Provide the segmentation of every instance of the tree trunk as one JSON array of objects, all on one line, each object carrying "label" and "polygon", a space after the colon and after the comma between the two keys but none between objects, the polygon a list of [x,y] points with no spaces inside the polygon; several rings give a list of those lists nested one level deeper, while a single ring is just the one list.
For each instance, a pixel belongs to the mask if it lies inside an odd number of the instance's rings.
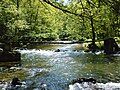
[{"label": "tree trunk", "polygon": [[95,43],[95,32],[93,20],[93,17],[91,15],[90,19],[90,23],[92,30],[92,43],[88,45],[88,47],[90,50],[91,51],[94,53],[98,48],[98,47]]},{"label": "tree trunk", "polygon": [[90,22],[92,30],[92,44],[95,45],[95,31],[93,21],[93,17],[90,17]]}]

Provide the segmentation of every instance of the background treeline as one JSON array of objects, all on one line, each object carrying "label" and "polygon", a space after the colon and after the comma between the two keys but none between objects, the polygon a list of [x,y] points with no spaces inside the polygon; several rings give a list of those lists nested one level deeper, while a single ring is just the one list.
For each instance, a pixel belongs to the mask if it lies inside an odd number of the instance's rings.
[{"label": "background treeline", "polygon": [[[0,3],[0,42],[8,43],[9,42],[17,42],[22,41],[20,42],[31,41],[40,41],[61,40],[77,40],[79,41],[88,39],[97,40],[102,40],[106,38],[113,37],[119,37],[120,35],[120,1],[118,0],[73,0],[66,2],[68,0],[50,0],[52,1],[46,0],[42,0],[44,1],[38,0],[1,0]],[[50,2],[51,3],[57,7],[51,6]],[[56,7],[62,8],[61,9],[61,10],[57,8]],[[69,12],[66,11],[68,10]]]}]

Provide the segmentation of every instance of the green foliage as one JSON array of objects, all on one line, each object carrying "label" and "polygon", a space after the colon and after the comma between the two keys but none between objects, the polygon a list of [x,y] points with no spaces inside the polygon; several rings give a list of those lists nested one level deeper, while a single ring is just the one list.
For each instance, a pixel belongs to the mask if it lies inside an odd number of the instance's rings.
[{"label": "green foliage", "polygon": [[[119,5],[120,1],[118,0],[104,0],[72,0],[68,2],[64,0],[56,1],[57,0],[52,0],[51,3],[63,9],[70,11],[71,13],[68,13],[52,6],[47,3],[44,2],[39,0],[2,0],[0,3],[0,42],[5,42],[7,37],[9,42],[24,41],[36,41],[49,40],[47,41],[54,40],[79,40],[79,41],[87,39],[91,39],[93,36],[93,34],[91,30],[94,28],[96,39],[100,40],[106,38],[111,37],[115,37],[119,36],[120,30],[120,7]],[[91,23],[90,19],[92,16],[93,22],[93,27],[91,27]],[[72,13],[76,13],[74,14],[70,14]],[[81,15],[83,16],[79,16],[79,14]]]}]

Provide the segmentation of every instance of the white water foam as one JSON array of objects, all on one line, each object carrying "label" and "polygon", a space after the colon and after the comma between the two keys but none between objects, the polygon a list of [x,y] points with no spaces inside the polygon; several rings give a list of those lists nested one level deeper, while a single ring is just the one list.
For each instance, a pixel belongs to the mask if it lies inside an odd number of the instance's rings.
[{"label": "white water foam", "polygon": [[[56,58],[62,57],[66,57],[70,55],[79,55],[80,53],[84,53],[82,52],[73,51],[72,46],[75,46],[73,45],[67,45],[65,46],[57,48],[60,49],[60,52],[56,52],[53,50],[44,50],[38,49],[40,50],[35,49],[31,49],[19,50],[18,48],[17,52],[18,50],[21,54],[25,54],[29,56],[29,57],[33,56],[32,57],[35,55],[38,55],[42,57],[52,57],[54,58],[58,57]],[[77,45],[77,44],[76,43],[76,45]]]},{"label": "white water foam", "polygon": [[68,51],[69,49],[69,51],[73,50],[74,46],[79,45],[77,44],[69,44],[67,46],[67,44],[62,47],[56,48],[59,49],[62,51]]},{"label": "white water foam", "polygon": [[49,50],[39,50],[33,49],[31,50],[16,50],[18,51],[22,54],[38,54],[42,56],[49,56],[53,55],[54,52]]},{"label": "white water foam", "polygon": [[76,83],[72,85],[69,85],[69,90],[120,90],[120,83],[116,83],[110,82],[105,84],[103,83],[99,83],[93,84],[89,82],[85,82],[83,83],[79,84],[81,83]]}]

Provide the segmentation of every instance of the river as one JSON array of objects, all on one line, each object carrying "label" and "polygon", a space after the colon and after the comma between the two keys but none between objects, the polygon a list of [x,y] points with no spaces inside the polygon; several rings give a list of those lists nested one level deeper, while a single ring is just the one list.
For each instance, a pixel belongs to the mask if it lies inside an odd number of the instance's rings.
[{"label": "river", "polygon": [[[92,77],[96,79],[98,83],[99,82],[101,83],[112,82],[116,82],[114,83],[120,82],[120,55],[106,55],[101,52],[93,53],[89,52],[89,53],[84,52],[84,51],[81,44],[54,44],[56,45],[50,44],[52,45],[43,45],[33,46],[26,49],[18,49],[17,52],[18,50],[21,54],[21,62],[17,63],[1,63],[0,66],[1,66],[0,71],[0,80],[9,81],[14,77],[17,77],[21,79],[19,80],[26,82],[26,83],[28,86],[28,88],[24,90],[41,90],[41,83],[45,83],[47,86],[47,90],[68,90],[69,83],[73,80],[78,78],[83,77],[87,78]],[[59,52],[55,52],[58,48],[61,51]]]}]

